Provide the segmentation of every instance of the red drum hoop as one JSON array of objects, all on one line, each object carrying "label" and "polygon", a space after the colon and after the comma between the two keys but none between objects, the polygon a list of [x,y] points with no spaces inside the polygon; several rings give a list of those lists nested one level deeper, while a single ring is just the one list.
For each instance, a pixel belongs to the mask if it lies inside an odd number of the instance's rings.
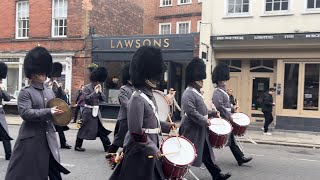
[{"label": "red drum hoop", "polygon": [[[194,146],[191,142],[191,141],[184,137],[180,136],[181,137],[169,137],[163,141],[162,145],[161,146],[161,153],[165,154],[169,154],[164,156],[163,157],[163,162],[162,166],[165,177],[169,179],[178,179],[184,177],[188,172],[191,165],[195,159],[196,155],[196,150]],[[179,138],[179,143],[178,141]],[[181,143],[181,148],[180,146]],[[172,153],[175,152],[177,153]]]},{"label": "red drum hoop", "polygon": [[244,113],[233,113],[232,116],[233,120],[231,124],[232,124],[233,128],[233,134],[236,136],[244,136],[244,135],[246,132],[246,130],[249,125],[251,121],[249,116]]},{"label": "red drum hoop", "polygon": [[162,91],[154,90],[153,91],[153,95],[155,99],[158,110],[158,114],[160,119],[160,121],[166,121],[168,117],[168,116],[170,113],[170,107],[168,103],[166,98],[165,97],[163,92]]},{"label": "red drum hoop", "polygon": [[229,136],[232,131],[232,127],[230,123],[224,119],[220,118],[213,118],[210,120],[211,124],[209,127],[209,140],[211,144],[212,147],[217,148],[219,149],[224,147],[227,143],[229,138]]}]

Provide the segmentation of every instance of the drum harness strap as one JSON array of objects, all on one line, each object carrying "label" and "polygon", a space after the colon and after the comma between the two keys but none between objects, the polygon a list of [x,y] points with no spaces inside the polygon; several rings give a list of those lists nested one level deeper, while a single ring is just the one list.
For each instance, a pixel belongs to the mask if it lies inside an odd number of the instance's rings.
[{"label": "drum harness strap", "polygon": [[[203,95],[201,94],[195,89],[191,87],[187,87],[186,91],[187,90],[190,89],[202,98],[204,99]],[[208,118],[208,115],[203,116],[207,118]],[[187,117],[189,116],[185,113],[185,114]]]},{"label": "drum harness strap", "polygon": [[[228,101],[230,101],[230,97],[229,96],[225,91],[220,88],[217,88],[218,90],[222,92],[226,97],[227,95]],[[227,111],[231,112],[231,108],[226,108]]]},{"label": "drum harness strap", "polygon": [[[160,134],[162,138],[162,140],[164,139],[163,136],[161,128],[161,126],[158,114],[155,106],[152,100],[149,99],[146,95],[147,94],[145,94],[139,90],[140,96],[146,100],[152,108],[157,120],[158,124],[158,127],[160,128],[148,129],[144,129],[143,127],[144,132],[148,134]],[[134,94],[136,92],[135,90]]]}]

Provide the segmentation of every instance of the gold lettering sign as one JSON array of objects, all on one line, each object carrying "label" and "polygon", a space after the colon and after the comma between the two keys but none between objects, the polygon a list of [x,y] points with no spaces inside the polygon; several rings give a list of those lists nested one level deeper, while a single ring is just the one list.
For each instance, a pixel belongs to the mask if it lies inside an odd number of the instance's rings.
[{"label": "gold lettering sign", "polygon": [[111,49],[117,49],[134,48],[139,48],[142,46],[154,46],[160,48],[169,48],[170,46],[170,39],[167,38],[163,39],[159,38],[159,39],[122,39],[116,40],[112,39],[110,42],[110,45]]}]

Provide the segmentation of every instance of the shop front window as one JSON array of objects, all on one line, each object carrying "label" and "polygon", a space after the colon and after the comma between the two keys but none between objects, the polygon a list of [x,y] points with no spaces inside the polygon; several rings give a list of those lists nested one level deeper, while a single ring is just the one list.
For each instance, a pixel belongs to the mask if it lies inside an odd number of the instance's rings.
[{"label": "shop front window", "polygon": [[18,78],[19,70],[19,65],[9,64],[8,64],[7,81],[7,92],[15,99],[17,99],[17,97],[19,90],[19,76]]},{"label": "shop front window", "polygon": [[289,63],[288,62],[285,66],[284,86],[283,107],[285,109],[297,109],[298,90],[298,86],[299,68],[299,64]]},{"label": "shop front window", "polygon": [[303,109],[306,110],[313,110],[317,111],[318,110],[318,106],[319,88],[319,72],[320,64],[305,64],[305,68],[304,95],[304,104]]}]

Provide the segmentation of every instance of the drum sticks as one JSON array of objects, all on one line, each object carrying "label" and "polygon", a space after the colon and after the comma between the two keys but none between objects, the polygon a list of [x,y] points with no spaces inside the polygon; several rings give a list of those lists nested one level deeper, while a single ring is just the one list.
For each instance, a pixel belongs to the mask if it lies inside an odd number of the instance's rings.
[{"label": "drum sticks", "polygon": [[[177,138],[177,140],[179,143],[179,144],[181,148],[181,144],[178,137],[180,136],[178,134],[175,127],[174,126],[172,127],[175,134]],[[168,114],[168,117],[171,124],[173,124],[172,120],[171,119],[170,114]]]},{"label": "drum sticks", "polygon": [[[177,152],[170,152],[172,153],[166,153],[160,155],[163,156],[179,153]],[[147,157],[149,158],[152,159],[150,158],[155,158],[156,156],[151,155]]]}]

